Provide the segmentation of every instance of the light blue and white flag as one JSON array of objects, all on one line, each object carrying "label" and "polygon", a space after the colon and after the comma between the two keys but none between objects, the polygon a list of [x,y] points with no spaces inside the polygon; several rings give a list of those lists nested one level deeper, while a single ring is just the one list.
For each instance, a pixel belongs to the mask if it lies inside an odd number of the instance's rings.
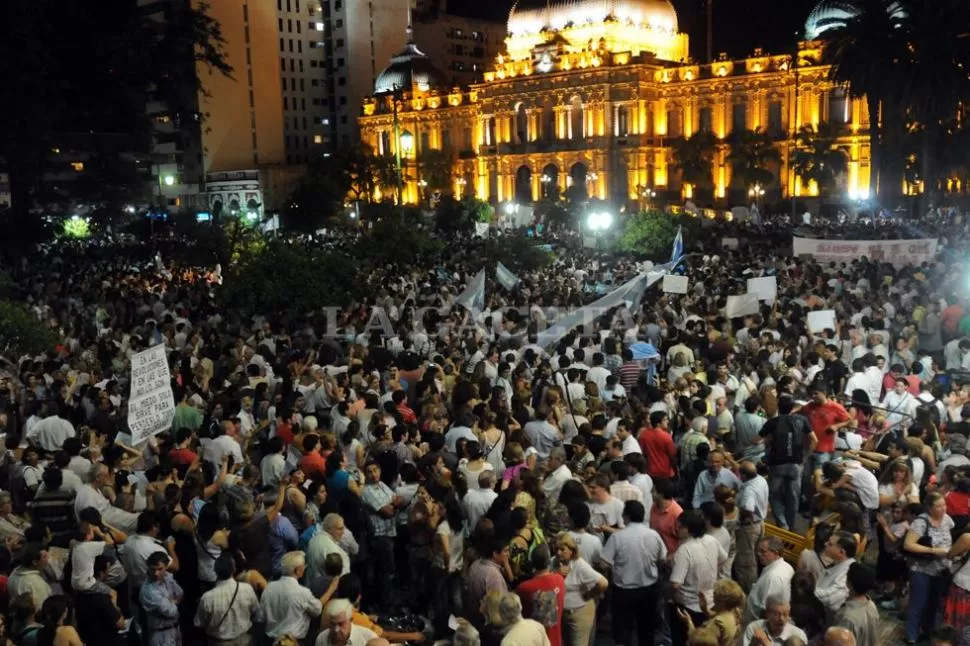
[{"label": "light blue and white flag", "polygon": [[684,254],[684,246],[682,234],[682,227],[679,226],[677,234],[673,243],[671,257],[669,263],[676,263],[681,259]]},{"label": "light blue and white flag", "polygon": [[496,266],[495,277],[498,283],[508,290],[512,290],[521,280],[501,262],[499,261]]},{"label": "light blue and white flag", "polygon": [[457,298],[455,302],[456,305],[461,305],[467,309],[474,312],[482,311],[484,309],[485,291],[485,270],[481,269],[468,284],[465,289]]}]

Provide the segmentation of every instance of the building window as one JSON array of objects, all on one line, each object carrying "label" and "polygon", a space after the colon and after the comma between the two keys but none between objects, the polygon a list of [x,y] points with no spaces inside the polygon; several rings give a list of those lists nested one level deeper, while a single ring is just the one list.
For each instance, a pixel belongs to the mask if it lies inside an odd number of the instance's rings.
[{"label": "building window", "polygon": [[769,103],[768,112],[768,133],[776,135],[783,133],[783,106],[781,101],[774,101]]},{"label": "building window", "polygon": [[308,46],[312,49],[317,48],[318,44],[316,41],[310,41]]},{"label": "building window", "polygon": [[674,138],[681,137],[683,133],[682,112],[678,109],[667,111],[668,136]]},{"label": "building window", "polygon": [[79,161],[75,161],[77,162],[71,162],[70,164],[72,168],[75,172],[83,172],[84,170],[84,163]]},{"label": "building window", "polygon": [[314,30],[319,31],[324,31],[324,23],[321,21],[316,21],[312,23],[311,22],[311,26]]},{"label": "building window", "polygon": [[295,10],[298,14],[300,11],[300,0],[295,0]]},{"label": "building window", "polygon": [[429,133],[426,131],[420,133],[420,148],[419,152],[426,151],[430,149],[430,138]]},{"label": "building window", "polygon": [[280,39],[280,51],[283,52],[285,51],[285,39],[281,38]]},{"label": "building window", "polygon": [[700,108],[699,113],[699,121],[698,132],[709,133],[713,131],[713,109],[709,106]]},{"label": "building window", "polygon": [[288,105],[289,105],[288,101],[288,97],[284,96],[283,99],[283,104],[284,110],[288,110],[289,109]]},{"label": "building window", "polygon": [[301,110],[305,111],[306,109],[306,100],[305,98],[301,98]]},{"label": "building window", "polygon": [[314,87],[318,87],[319,85],[319,81],[317,78],[313,78],[312,80],[311,78],[311,86]]},{"label": "building window", "polygon": [[447,151],[451,151],[451,144],[450,131],[446,129],[442,129],[441,136],[441,140],[442,150]]},{"label": "building window", "polygon": [[339,77],[338,80],[338,86],[345,86],[346,84],[346,78],[344,77]]},{"label": "building window", "polygon": [[[311,68],[315,68],[318,66],[318,62],[314,59],[311,59],[310,62],[310,66]],[[314,43],[311,43],[311,47],[313,44]]]},{"label": "building window", "polygon": [[281,71],[284,72],[286,71],[286,59],[282,57],[281,58]]},{"label": "building window", "polygon": [[305,79],[301,78],[299,79],[300,89],[301,92],[305,91],[304,80]]},{"label": "building window", "polygon": [[246,62],[247,66],[252,64],[251,57],[251,51],[247,46],[246,53]]},{"label": "building window", "polygon": [[849,123],[850,119],[850,110],[851,104],[844,88],[835,88],[828,93],[828,121],[833,124],[842,125]]},{"label": "building window", "polygon": [[302,53],[302,40],[297,40],[298,53]]},{"label": "building window", "polygon": [[243,15],[244,21],[248,22],[248,7],[247,5],[243,5],[242,10],[243,8]]},{"label": "building window", "polygon": [[299,65],[299,69],[300,73],[303,73],[304,71],[304,67],[303,60],[302,58],[298,60]]},{"label": "building window", "polygon": [[338,48],[342,48],[344,45],[344,40],[342,39],[337,39],[336,42],[336,47]]},{"label": "building window", "polygon": [[301,21],[298,20],[296,23],[296,29],[298,34],[301,34]]},{"label": "building window", "polygon": [[340,122],[342,125],[346,125],[348,123],[347,116],[345,115],[340,117]]},{"label": "building window", "polygon": [[307,128],[307,120],[306,116],[304,116],[301,119],[302,123],[302,127],[305,131]]},{"label": "building window", "polygon": [[312,99],[312,105],[320,105],[320,99],[315,97],[315,98]]},{"label": "building window", "polygon": [[630,110],[628,106],[619,106],[617,110],[617,135],[623,137],[627,136],[629,133]]},{"label": "building window", "polygon": [[338,28],[338,29],[343,27],[343,20],[341,19],[337,19],[335,22],[335,27]]},{"label": "building window", "polygon": [[288,48],[290,53],[293,53],[293,41],[294,40],[290,39],[288,41]]},{"label": "building window", "polygon": [[740,132],[747,129],[747,107],[746,103],[735,103],[732,108],[732,132]]},{"label": "building window", "polygon": [[345,59],[343,58],[338,58],[337,61],[337,68],[342,68],[345,64]]},{"label": "building window", "polygon": [[278,21],[278,29],[281,34],[283,31],[283,18],[279,18]]}]

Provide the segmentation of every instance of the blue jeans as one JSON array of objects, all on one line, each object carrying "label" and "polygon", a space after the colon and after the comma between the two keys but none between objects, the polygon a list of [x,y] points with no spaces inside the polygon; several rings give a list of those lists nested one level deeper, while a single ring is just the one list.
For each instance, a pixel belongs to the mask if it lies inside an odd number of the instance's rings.
[{"label": "blue jeans", "polygon": [[907,640],[915,641],[919,640],[921,633],[928,636],[935,627],[936,616],[941,607],[946,590],[946,579],[941,575],[933,576],[918,572],[912,572],[910,580],[910,597],[906,615],[905,630]]},{"label": "blue jeans", "polygon": [[834,457],[834,453],[825,453],[815,452],[810,455],[807,461],[803,475],[802,482],[802,488],[810,508],[815,495],[814,478],[815,471],[821,469],[823,465],[832,461]]},{"label": "blue jeans", "polygon": [[799,505],[802,482],[802,476],[803,468],[801,464],[791,463],[789,464],[775,465],[770,468],[770,504],[775,523],[780,527],[787,530],[794,527]]}]

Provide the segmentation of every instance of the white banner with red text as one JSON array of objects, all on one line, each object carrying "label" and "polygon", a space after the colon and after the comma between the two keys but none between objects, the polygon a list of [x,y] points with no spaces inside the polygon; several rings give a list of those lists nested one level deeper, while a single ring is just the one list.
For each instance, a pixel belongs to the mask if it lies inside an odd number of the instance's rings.
[{"label": "white banner with red text", "polygon": [[932,262],[936,256],[938,244],[937,239],[880,240],[829,240],[793,237],[793,253],[794,257],[810,256],[817,262],[823,263],[832,262],[848,262],[864,257],[874,262],[887,262],[894,265],[903,266],[908,264],[919,265],[924,262]]}]

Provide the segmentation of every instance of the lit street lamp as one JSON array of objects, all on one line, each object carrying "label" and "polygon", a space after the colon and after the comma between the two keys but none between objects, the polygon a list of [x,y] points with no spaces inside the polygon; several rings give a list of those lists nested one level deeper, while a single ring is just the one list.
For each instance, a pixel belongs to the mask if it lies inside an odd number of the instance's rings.
[{"label": "lit street lamp", "polygon": [[614,219],[613,214],[607,211],[592,211],[587,217],[587,227],[593,232],[598,234],[611,228]]},{"label": "lit street lamp", "polygon": [[760,209],[760,201],[764,196],[766,192],[764,188],[761,184],[756,183],[749,190],[748,195],[754,200],[756,208]]}]

